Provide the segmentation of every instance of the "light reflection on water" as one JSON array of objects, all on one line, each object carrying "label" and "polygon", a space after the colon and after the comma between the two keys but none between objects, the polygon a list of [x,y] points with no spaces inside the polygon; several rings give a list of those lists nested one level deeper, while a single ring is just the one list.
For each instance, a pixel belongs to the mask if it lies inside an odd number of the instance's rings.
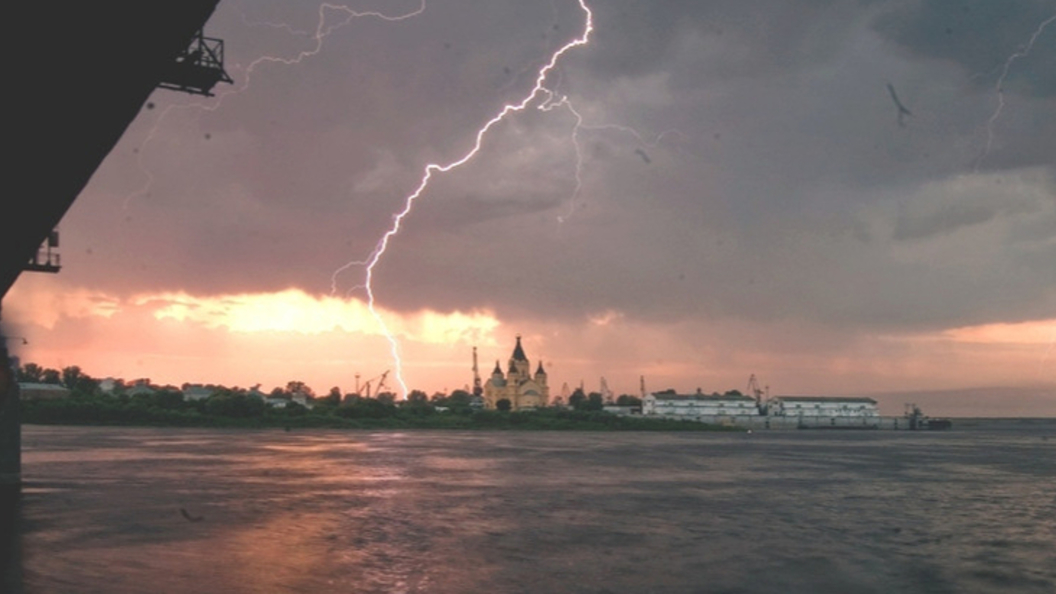
[{"label": "light reflection on water", "polygon": [[53,427],[24,428],[23,573],[28,592],[871,592],[1053,592],[1056,585],[1055,423],[992,429],[982,426],[948,433],[798,432],[740,434],[258,431]]}]

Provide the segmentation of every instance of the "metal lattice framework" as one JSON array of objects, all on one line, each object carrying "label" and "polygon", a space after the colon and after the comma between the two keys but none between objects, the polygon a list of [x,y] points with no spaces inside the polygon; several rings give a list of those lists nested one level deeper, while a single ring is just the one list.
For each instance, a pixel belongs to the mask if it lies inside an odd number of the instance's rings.
[{"label": "metal lattice framework", "polygon": [[162,88],[207,96],[213,96],[212,89],[218,82],[232,83],[233,81],[224,69],[224,42],[220,39],[204,37],[203,31],[199,30],[187,48],[177,56],[167,72],[163,76],[158,86]]}]

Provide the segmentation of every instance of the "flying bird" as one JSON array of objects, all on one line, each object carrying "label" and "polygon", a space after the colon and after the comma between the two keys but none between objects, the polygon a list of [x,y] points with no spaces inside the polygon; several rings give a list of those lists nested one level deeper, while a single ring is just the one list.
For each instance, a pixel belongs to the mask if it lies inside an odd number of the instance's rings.
[{"label": "flying bird", "polygon": [[890,95],[898,110],[897,121],[900,127],[905,127],[904,116],[912,116],[912,114],[902,103],[898,97],[896,92],[891,82],[886,85]]},{"label": "flying bird", "polygon": [[196,522],[200,521],[205,518],[202,516],[192,516],[186,509],[181,507],[179,510],[182,516],[187,520],[191,522]]},{"label": "flying bird", "polygon": [[645,164],[651,164],[651,159],[647,153],[641,148],[635,149],[635,153],[640,156]]}]

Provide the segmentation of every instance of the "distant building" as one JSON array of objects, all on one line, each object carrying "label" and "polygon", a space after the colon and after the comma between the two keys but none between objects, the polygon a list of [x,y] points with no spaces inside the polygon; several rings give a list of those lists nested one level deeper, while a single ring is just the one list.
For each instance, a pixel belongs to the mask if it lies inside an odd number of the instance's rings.
[{"label": "distant building", "polygon": [[157,393],[157,388],[153,385],[152,385],[149,379],[143,378],[145,379],[138,379],[133,381],[131,385],[128,385],[125,393],[129,396],[146,395],[148,396]]},{"label": "distant building", "polygon": [[612,405],[604,405],[602,409],[603,411],[608,413],[622,416],[643,414],[641,406],[623,405]]},{"label": "distant building", "polygon": [[103,394],[113,395],[115,391],[122,383],[121,381],[115,378],[110,377],[100,380],[99,389]]},{"label": "distant building", "polygon": [[540,361],[534,376],[531,372],[530,363],[523,350],[519,334],[516,339],[516,345],[510,358],[507,373],[503,373],[498,361],[490,377],[484,385],[483,399],[485,408],[493,410],[498,407],[497,403],[504,399],[509,401],[511,410],[518,410],[545,407],[549,400],[549,388],[547,384],[547,376]]},{"label": "distant building", "polygon": [[858,418],[864,417],[869,418],[880,416],[875,399],[864,397],[831,397],[809,396],[777,396],[769,401],[769,414],[773,416],[839,418],[843,417]]},{"label": "distant building", "polygon": [[652,393],[645,396],[642,403],[642,414],[647,415],[654,415],[696,420],[705,417],[758,416],[759,412],[756,402],[753,398],[738,394],[721,395],[717,394],[704,394],[699,390],[694,394],[677,394],[674,390]]},{"label": "distant building", "polygon": [[28,383],[19,383],[19,390],[21,399],[26,400],[52,400],[65,398],[70,395],[70,390],[63,386],[58,384],[36,383],[26,382]]},{"label": "distant building", "polygon": [[207,399],[215,393],[219,389],[213,386],[207,386],[199,384],[185,384],[182,390],[183,396],[185,401],[195,401]]}]

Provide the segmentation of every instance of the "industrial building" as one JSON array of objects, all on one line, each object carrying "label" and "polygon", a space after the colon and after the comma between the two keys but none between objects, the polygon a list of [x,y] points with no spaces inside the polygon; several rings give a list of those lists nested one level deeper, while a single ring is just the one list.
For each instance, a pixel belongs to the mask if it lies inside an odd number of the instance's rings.
[{"label": "industrial building", "polygon": [[876,400],[866,397],[832,397],[810,396],[776,396],[768,402],[768,414],[774,416],[803,417],[845,418],[872,418],[880,416]]},{"label": "industrial building", "polygon": [[648,394],[643,398],[642,411],[643,415],[655,415],[673,418],[699,420],[704,417],[758,416],[760,413],[755,399],[738,393],[722,395],[716,394],[704,394],[699,388],[695,394],[679,394],[672,390]]},{"label": "industrial building", "polygon": [[798,396],[767,396],[768,390],[760,389],[753,375],[749,382],[748,391],[752,397],[735,391],[724,394],[704,394],[699,388],[695,394],[679,394],[672,390],[645,394],[643,385],[642,414],[672,419],[696,421],[706,423],[757,429],[949,429],[949,420],[929,419],[914,406],[901,417],[881,416],[876,399],[865,397]]}]

